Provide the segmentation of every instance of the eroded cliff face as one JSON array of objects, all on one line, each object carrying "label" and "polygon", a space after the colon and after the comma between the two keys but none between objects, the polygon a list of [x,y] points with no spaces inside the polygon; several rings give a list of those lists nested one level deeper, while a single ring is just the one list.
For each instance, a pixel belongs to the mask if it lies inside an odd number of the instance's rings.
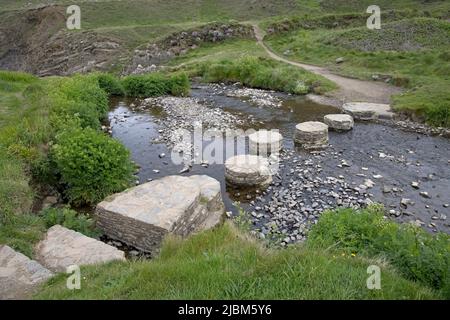
[{"label": "eroded cliff face", "polygon": [[0,69],[23,71],[35,74],[39,76],[60,75],[66,75],[78,72],[85,72],[97,70],[107,70],[120,53],[121,45],[117,40],[99,35],[92,31],[70,31],[66,29],[66,23],[65,8],[60,6],[46,6],[41,8],[24,11],[13,11],[3,13],[0,17]]}]

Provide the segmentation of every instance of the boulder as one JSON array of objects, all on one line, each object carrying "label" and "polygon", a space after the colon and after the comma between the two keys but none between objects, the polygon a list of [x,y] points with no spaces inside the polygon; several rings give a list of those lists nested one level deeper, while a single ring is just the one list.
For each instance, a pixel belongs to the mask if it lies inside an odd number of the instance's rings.
[{"label": "boulder", "polygon": [[228,183],[237,186],[254,186],[267,187],[272,181],[272,177],[268,160],[260,156],[252,155],[240,155],[229,158],[225,163],[225,177]]},{"label": "boulder", "polygon": [[37,285],[45,281],[54,275],[47,269],[37,262],[14,250],[8,246],[4,245],[0,247],[0,300],[13,299],[22,299],[27,297],[33,292]]},{"label": "boulder", "polygon": [[59,225],[55,225],[48,230],[44,239],[37,245],[36,252],[36,260],[49,269],[55,272],[66,272],[67,267],[74,265],[80,266],[97,264],[109,262],[115,260],[125,260],[125,256],[123,252],[98,240],[86,236],[80,233],[63,227]]},{"label": "boulder", "polygon": [[391,110],[390,105],[386,104],[382,104],[361,102],[354,102],[350,103],[345,103],[342,108],[347,113],[351,115],[354,119],[361,120],[389,119],[391,119],[394,117],[394,113]]},{"label": "boulder", "polygon": [[337,131],[347,131],[352,129],[353,128],[354,122],[352,116],[351,116],[347,114],[332,114],[324,116],[324,123],[331,129]]},{"label": "boulder", "polygon": [[283,138],[281,134],[275,131],[261,130],[249,135],[249,145],[250,153],[256,155],[267,156],[273,153],[278,153],[282,146],[282,142]]},{"label": "boulder", "polygon": [[184,237],[196,232],[214,227],[221,222],[224,212],[224,205],[222,200],[220,182],[206,175],[186,177],[182,176],[169,176],[140,185],[109,197],[97,205],[96,212],[98,227],[111,238],[121,241],[140,250],[154,254],[158,252],[165,236],[170,233]]},{"label": "boulder", "polygon": [[303,148],[307,150],[312,150],[326,148],[328,145],[328,126],[322,122],[311,121],[307,122],[304,122],[297,125],[296,126],[294,137],[294,141],[298,144]]}]

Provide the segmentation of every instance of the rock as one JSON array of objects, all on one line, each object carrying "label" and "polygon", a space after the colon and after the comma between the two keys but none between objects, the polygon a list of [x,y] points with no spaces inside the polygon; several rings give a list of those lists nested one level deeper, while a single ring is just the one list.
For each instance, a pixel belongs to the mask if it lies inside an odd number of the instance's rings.
[{"label": "rock", "polygon": [[42,202],[42,209],[46,209],[52,207],[56,204],[58,203],[58,197],[54,196],[48,196],[44,198]]},{"label": "rock", "polygon": [[400,202],[400,205],[404,208],[406,209],[408,206],[408,205],[412,205],[415,203],[410,200],[412,199],[402,198]]},{"label": "rock", "polygon": [[36,260],[52,271],[57,272],[65,272],[66,268],[72,265],[90,265],[109,262],[115,260],[125,260],[124,253],[114,247],[92,238],[90,238],[82,234],[63,227],[59,225],[55,225],[48,230],[44,239],[36,246]]},{"label": "rock", "polygon": [[364,182],[364,185],[368,188],[372,188],[375,184],[372,180],[368,179],[367,178]]},{"label": "rock", "polygon": [[347,114],[330,114],[325,116],[324,117],[324,123],[331,129],[337,131],[347,131],[352,129],[354,124],[353,117]]},{"label": "rock", "polygon": [[251,154],[264,156],[266,157],[272,153],[278,153],[282,146],[282,142],[283,138],[281,134],[274,130],[269,131],[267,130],[261,130],[249,135],[249,149]]},{"label": "rock", "polygon": [[342,57],[340,57],[335,60],[336,64],[340,64],[344,62],[346,60]]},{"label": "rock", "polygon": [[392,119],[394,117],[394,113],[391,110],[390,105],[386,104],[381,104],[361,102],[354,102],[352,103],[345,103],[342,108],[347,113],[351,115],[356,119],[361,120],[388,119]]},{"label": "rock", "polygon": [[267,187],[272,181],[272,177],[268,160],[260,156],[252,155],[240,155],[229,158],[225,163],[225,177],[228,183],[238,186],[258,186]]},{"label": "rock", "polygon": [[384,176],[378,174],[376,175],[371,176],[375,179],[382,179],[383,177]]},{"label": "rock", "polygon": [[37,262],[33,260],[5,245],[0,246],[0,300],[15,299],[22,299],[32,294],[37,285],[45,281],[54,275],[47,269]]},{"label": "rock", "polygon": [[412,187],[416,189],[419,189],[419,182],[413,181],[411,184]]},{"label": "rock", "polygon": [[382,192],[385,193],[390,193],[392,192],[392,188],[389,186],[383,186],[383,188]]},{"label": "rock", "polygon": [[310,150],[326,148],[328,145],[328,126],[321,122],[309,121],[311,122],[304,122],[297,125],[295,129],[294,139],[295,143],[298,143],[303,149]]},{"label": "rock", "polygon": [[425,192],[420,192],[420,195],[425,198],[431,198],[431,197],[428,193],[428,192],[423,191]]},{"label": "rock", "polygon": [[200,175],[187,177],[174,175],[165,177],[127,190],[109,197],[97,205],[96,212],[98,227],[104,231],[110,238],[119,240],[129,245],[146,252],[157,253],[165,236],[169,233],[185,237],[196,232],[214,227],[221,222],[224,212],[224,205],[222,200],[220,182],[206,175]]}]

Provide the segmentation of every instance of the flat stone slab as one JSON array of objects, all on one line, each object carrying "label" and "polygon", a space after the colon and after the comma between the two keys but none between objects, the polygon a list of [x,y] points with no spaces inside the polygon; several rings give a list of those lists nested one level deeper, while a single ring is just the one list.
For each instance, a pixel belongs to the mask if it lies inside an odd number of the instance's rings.
[{"label": "flat stone slab", "polygon": [[52,277],[53,273],[37,262],[33,260],[5,245],[0,245],[0,300],[13,299],[22,299],[27,297],[32,294],[36,286]]},{"label": "flat stone slab", "polygon": [[225,178],[230,184],[238,186],[260,186],[264,187],[269,185],[272,181],[272,177],[268,160],[264,157],[253,155],[239,155],[229,158],[225,163]]},{"label": "flat stone slab", "polygon": [[324,123],[327,124],[330,129],[337,131],[347,131],[352,129],[354,125],[354,122],[353,117],[347,114],[330,114],[325,116],[324,117]]},{"label": "flat stone slab", "polygon": [[117,249],[98,240],[86,236],[80,233],[63,227],[59,225],[55,225],[48,230],[45,239],[40,242],[37,246],[36,260],[49,269],[55,272],[66,272],[67,267],[74,265],[82,266],[83,265],[90,265],[104,263],[116,260],[125,260],[124,252]]},{"label": "flat stone slab", "polygon": [[294,137],[294,142],[298,144],[303,148],[307,150],[322,149],[328,147],[328,127],[325,123],[314,121],[310,121],[308,122],[304,122],[296,125]]},{"label": "flat stone slab", "polygon": [[360,102],[353,102],[351,103],[345,103],[342,107],[345,112],[351,115],[356,119],[361,120],[389,119],[391,119],[395,116],[388,104],[383,104]]},{"label": "flat stone slab", "polygon": [[201,175],[187,177],[173,175],[146,183],[109,197],[97,205],[96,212],[98,226],[110,237],[124,242],[141,250],[152,253],[157,253],[165,236],[170,233],[184,237],[196,232],[214,227],[221,222],[224,212],[224,205],[222,200],[220,182],[206,175]]},{"label": "flat stone slab", "polygon": [[255,155],[268,156],[272,153],[278,153],[282,146],[282,142],[283,138],[281,134],[274,130],[260,130],[256,132],[249,135],[249,145],[250,153]]}]

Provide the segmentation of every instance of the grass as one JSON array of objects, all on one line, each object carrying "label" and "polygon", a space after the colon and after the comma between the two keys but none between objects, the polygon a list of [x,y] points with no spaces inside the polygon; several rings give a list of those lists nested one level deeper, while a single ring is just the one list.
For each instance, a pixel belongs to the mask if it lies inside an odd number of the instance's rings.
[{"label": "grass", "polygon": [[[337,255],[321,250],[311,250],[305,247],[295,247],[284,250],[267,249],[254,240],[244,235],[229,222],[220,228],[193,236],[184,241],[176,238],[167,239],[158,258],[148,261],[115,262],[100,266],[83,267],[81,271],[82,277],[81,289],[72,291],[66,288],[66,275],[62,274],[54,278],[41,288],[35,298],[40,299],[433,299],[441,297],[436,293],[420,285],[404,279],[400,276],[388,265],[378,260]],[[370,290],[366,289],[367,267],[372,264],[380,265],[382,272],[382,290]]]},{"label": "grass", "polygon": [[307,245],[312,248],[333,248],[330,250],[352,254],[383,258],[391,262],[406,278],[420,282],[441,291],[444,296],[450,299],[450,235],[443,233],[431,234],[416,226],[409,224],[401,224],[385,219],[384,214],[384,208],[380,206],[372,206],[367,209],[356,212],[350,209],[345,209],[323,213],[318,223],[313,228],[308,236]]},{"label": "grass", "polygon": [[336,89],[335,85],[330,81],[320,76],[315,75],[305,70],[266,58],[266,52],[252,40],[232,40],[226,41],[220,45],[205,44],[181,57],[172,60],[170,64],[176,70],[185,72],[192,76],[201,76],[205,82],[240,82],[246,86],[265,89],[277,90],[297,94],[305,94],[309,92],[322,93]]},{"label": "grass", "polygon": [[[396,96],[393,100],[393,108],[399,111],[417,115],[421,119],[433,125],[450,127],[450,96],[448,90],[443,89],[450,86],[450,64],[449,53],[450,23],[430,18],[418,18],[385,24],[381,30],[369,30],[364,27],[340,29],[333,30],[320,28],[311,30],[300,29],[292,32],[272,35],[266,39],[270,47],[275,51],[289,59],[324,66],[339,74],[365,79],[372,79],[372,74],[392,78],[391,83],[407,88],[407,93]],[[339,57],[343,57],[346,61],[338,66],[334,61]]]}]

